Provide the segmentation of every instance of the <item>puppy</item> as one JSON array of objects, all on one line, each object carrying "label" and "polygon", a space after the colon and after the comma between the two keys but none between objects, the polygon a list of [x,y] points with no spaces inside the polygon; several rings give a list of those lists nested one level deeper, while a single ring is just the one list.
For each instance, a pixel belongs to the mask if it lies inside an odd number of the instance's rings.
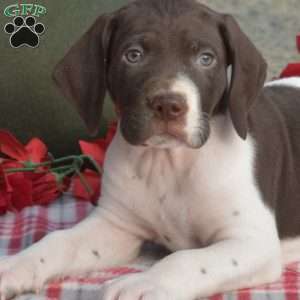
[{"label": "puppy", "polygon": [[264,87],[267,66],[261,55],[231,16],[217,13],[193,0],[138,0],[111,14],[100,16],[92,27],[68,53],[55,69],[54,78],[67,97],[74,103],[91,133],[97,132],[105,95],[108,91],[119,112],[118,131],[107,153],[104,169],[102,194],[99,205],[87,219],[73,228],[53,233],[20,254],[1,260],[0,264],[2,300],[23,292],[38,289],[48,280],[59,276],[83,274],[94,270],[128,263],[136,258],[144,241],[151,241],[164,245],[173,252],[144,273],[127,276],[106,285],[98,299],[107,300],[191,300],[221,292],[267,283],[279,279],[283,264],[300,258],[300,123],[300,79],[295,78],[274,82]]}]

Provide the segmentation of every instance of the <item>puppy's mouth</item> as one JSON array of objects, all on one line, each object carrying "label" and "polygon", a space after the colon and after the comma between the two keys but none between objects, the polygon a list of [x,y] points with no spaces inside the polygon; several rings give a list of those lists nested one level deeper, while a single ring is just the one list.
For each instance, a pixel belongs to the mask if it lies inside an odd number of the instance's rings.
[{"label": "puppy's mouth", "polygon": [[120,126],[121,132],[125,140],[130,144],[134,146],[164,148],[185,147],[195,149],[201,148],[207,141],[210,135],[210,131],[209,118],[207,114],[203,113],[199,116],[195,117],[195,121],[193,124],[189,124],[184,120],[178,121],[170,121],[166,122],[152,117],[147,114],[142,115],[140,114],[124,114],[120,119]]},{"label": "puppy's mouth", "polygon": [[141,146],[164,148],[185,147],[197,149],[201,147],[206,141],[208,137],[209,133],[209,128],[203,125],[193,129],[187,130],[184,125],[176,122],[172,123],[160,123],[154,122],[152,133],[153,132],[152,136],[145,141]]},{"label": "puppy's mouth", "polygon": [[166,148],[173,148],[178,147],[187,146],[187,145],[184,141],[173,136],[168,134],[162,134],[160,135],[155,135],[150,138],[144,143],[141,145],[145,147]]}]

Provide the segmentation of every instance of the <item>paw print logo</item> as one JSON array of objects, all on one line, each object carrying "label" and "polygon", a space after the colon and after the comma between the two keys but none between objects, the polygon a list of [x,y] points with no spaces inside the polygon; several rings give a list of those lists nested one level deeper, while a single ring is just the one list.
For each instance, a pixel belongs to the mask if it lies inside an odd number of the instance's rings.
[{"label": "paw print logo", "polygon": [[18,48],[22,46],[27,46],[33,48],[38,47],[39,43],[39,36],[45,32],[45,26],[41,23],[37,23],[35,18],[32,16],[28,16],[25,18],[18,16],[14,18],[13,23],[8,23],[5,25],[4,30],[7,34],[10,34],[10,43],[13,48]]}]

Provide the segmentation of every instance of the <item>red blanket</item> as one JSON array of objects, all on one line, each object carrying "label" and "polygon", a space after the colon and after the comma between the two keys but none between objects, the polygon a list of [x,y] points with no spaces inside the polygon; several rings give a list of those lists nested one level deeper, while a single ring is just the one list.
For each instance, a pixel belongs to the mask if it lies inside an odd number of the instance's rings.
[{"label": "red blanket", "polygon": [[[76,201],[68,195],[65,196],[47,207],[38,206],[34,207],[29,207],[16,214],[8,213],[0,218],[0,255],[11,255],[18,252],[34,243],[50,232],[57,230],[71,227],[87,216],[94,207],[87,202]],[[45,286],[40,295],[18,296],[18,300],[25,299],[38,300],[55,299],[66,300],[79,299],[92,300],[96,299],[103,282],[122,275],[134,272],[139,272],[145,270],[148,264],[142,259],[140,262],[133,265],[105,270],[100,270],[87,277],[75,278],[67,278],[63,280],[51,282]],[[272,284],[245,290],[237,291],[211,297],[211,300],[236,299],[243,300],[258,299],[276,299],[295,300],[300,298],[300,264],[296,263],[286,268],[285,272],[280,281]]]}]

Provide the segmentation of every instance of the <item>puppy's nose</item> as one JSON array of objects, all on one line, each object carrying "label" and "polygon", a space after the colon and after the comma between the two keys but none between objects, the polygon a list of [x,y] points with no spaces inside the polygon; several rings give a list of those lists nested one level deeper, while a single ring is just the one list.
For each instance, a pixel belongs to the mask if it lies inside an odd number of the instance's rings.
[{"label": "puppy's nose", "polygon": [[186,114],[188,109],[186,101],[183,96],[179,94],[167,93],[161,93],[148,98],[148,106],[152,109],[155,114],[155,116],[165,121],[169,121],[178,119]]}]

